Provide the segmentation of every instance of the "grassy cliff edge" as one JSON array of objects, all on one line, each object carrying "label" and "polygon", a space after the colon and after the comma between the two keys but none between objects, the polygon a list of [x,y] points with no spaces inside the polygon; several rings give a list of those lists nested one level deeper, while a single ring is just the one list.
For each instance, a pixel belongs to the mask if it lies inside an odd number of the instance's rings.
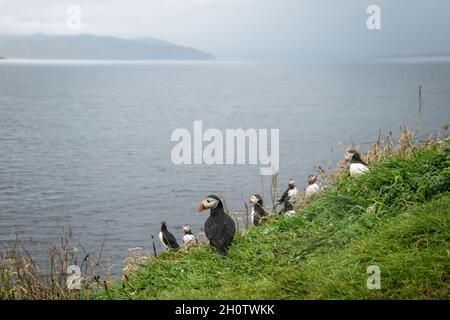
[{"label": "grassy cliff edge", "polygon": [[[235,238],[227,257],[223,258],[208,247],[196,247],[187,252],[172,252],[166,253],[128,274],[121,282],[107,285],[103,291],[86,297],[101,299],[449,299],[450,205],[450,140],[412,148],[410,152],[395,152],[371,164],[371,172],[356,179],[351,179],[346,175],[340,175],[333,185],[313,202],[299,209],[298,213],[291,217],[281,217],[260,228],[253,228]],[[368,290],[366,283],[369,276],[365,270],[372,265],[379,266],[381,273],[381,289]]]}]

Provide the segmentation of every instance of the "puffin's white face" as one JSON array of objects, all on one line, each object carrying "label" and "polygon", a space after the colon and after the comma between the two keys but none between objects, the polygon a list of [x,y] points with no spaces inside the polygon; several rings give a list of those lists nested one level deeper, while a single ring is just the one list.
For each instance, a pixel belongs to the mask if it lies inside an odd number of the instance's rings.
[{"label": "puffin's white face", "polygon": [[200,212],[208,209],[212,209],[216,208],[219,203],[219,200],[209,197],[204,198],[202,201],[198,206],[197,208],[199,213]]},{"label": "puffin's white face", "polygon": [[353,153],[346,151],[344,156],[346,161],[350,161],[352,159],[353,155]]},{"label": "puffin's white face", "polygon": [[186,233],[187,232],[191,232],[192,231],[190,226],[188,225],[184,225],[182,228],[182,230]]},{"label": "puffin's white face", "polygon": [[255,204],[260,200],[254,195],[252,195],[249,200],[251,202],[249,203]]},{"label": "puffin's white face", "polygon": [[294,179],[290,179],[288,183],[289,188],[293,189],[294,188],[296,187],[296,181]]}]

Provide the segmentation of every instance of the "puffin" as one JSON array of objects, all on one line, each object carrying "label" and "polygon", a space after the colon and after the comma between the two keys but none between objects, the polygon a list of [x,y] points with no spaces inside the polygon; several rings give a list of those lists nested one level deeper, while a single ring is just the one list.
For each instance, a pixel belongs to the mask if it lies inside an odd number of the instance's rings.
[{"label": "puffin", "polygon": [[161,230],[159,234],[159,238],[161,242],[161,243],[165,250],[175,249],[179,249],[179,245],[176,240],[176,239],[173,234],[168,231],[167,226],[165,221],[161,221]]},{"label": "puffin", "polygon": [[353,150],[350,150],[345,153],[345,160],[350,162],[349,171],[351,177],[357,177],[369,171],[369,168],[367,164],[362,160],[360,155],[357,151]]},{"label": "puffin", "polygon": [[189,225],[185,225],[182,227],[183,233],[184,231],[183,242],[185,247],[189,248],[198,244],[198,240],[194,234],[193,235],[192,230],[190,226]]},{"label": "puffin", "polygon": [[317,195],[318,195],[320,191],[320,187],[317,183],[317,176],[313,175],[309,175],[308,178],[308,185],[305,189],[305,202],[308,203]]},{"label": "puffin", "polygon": [[252,205],[253,205],[251,211],[251,220],[255,227],[256,226],[260,226],[266,219],[267,214],[263,206],[263,201],[262,197],[258,194],[256,194],[251,196],[249,200]]},{"label": "puffin", "polygon": [[296,182],[295,179],[290,179],[288,183],[288,187],[281,197],[277,200],[276,204],[284,204],[284,208],[283,209],[280,213],[284,213],[288,215],[295,213],[294,206],[296,202],[298,193],[296,186]]},{"label": "puffin", "polygon": [[225,212],[222,200],[217,195],[209,195],[200,202],[197,207],[198,213],[208,209],[210,210],[210,214],[204,225],[205,234],[210,242],[211,247],[217,249],[221,256],[225,256],[230,245],[234,237],[236,229],[233,219]]}]

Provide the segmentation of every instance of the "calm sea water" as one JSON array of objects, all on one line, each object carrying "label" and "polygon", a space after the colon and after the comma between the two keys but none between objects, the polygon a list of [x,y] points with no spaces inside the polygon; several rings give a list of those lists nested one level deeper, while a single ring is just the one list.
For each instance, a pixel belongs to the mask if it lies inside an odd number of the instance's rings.
[{"label": "calm sea water", "polygon": [[[296,177],[300,188],[305,187],[307,175],[315,172],[318,165],[325,165],[342,157],[343,143],[362,144],[365,148],[376,139],[379,130],[398,132],[401,121],[415,127],[419,85],[423,86],[424,110],[422,124],[422,135],[439,129],[439,125],[450,121],[450,61],[413,61],[379,63],[308,65],[231,62],[140,62],[126,63],[1,61],[0,66],[0,243],[7,243],[13,234],[31,243],[45,244],[49,241],[57,241],[62,226],[72,225],[75,241],[80,240],[86,250],[99,251],[102,243],[106,239],[102,257],[111,263],[120,263],[128,254],[128,248],[139,246],[151,250],[150,236],[158,233],[160,220],[166,220],[171,231],[181,240],[180,226],[187,223],[198,233],[207,217],[194,211],[196,204],[206,195],[214,193],[224,196],[229,210],[242,209],[242,198],[261,191],[260,165],[178,166],[171,162],[171,150],[175,143],[170,141],[172,130],[187,127],[192,133],[194,120],[202,120],[205,128],[231,129],[250,128],[280,129],[280,170],[279,181],[282,187],[290,177]],[[269,200],[270,179],[266,178],[263,184],[265,199]]]}]

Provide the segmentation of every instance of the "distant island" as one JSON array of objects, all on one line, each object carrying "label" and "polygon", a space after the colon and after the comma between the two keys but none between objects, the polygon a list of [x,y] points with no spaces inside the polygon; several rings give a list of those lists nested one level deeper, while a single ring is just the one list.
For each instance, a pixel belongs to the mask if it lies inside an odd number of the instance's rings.
[{"label": "distant island", "polygon": [[175,44],[165,41],[151,38],[125,39],[108,36],[82,35],[64,36],[53,36],[41,34],[17,36],[13,35],[0,35],[0,47],[4,55],[14,59],[78,59],[85,60],[89,59],[94,60],[216,60],[212,54],[196,49]]}]

